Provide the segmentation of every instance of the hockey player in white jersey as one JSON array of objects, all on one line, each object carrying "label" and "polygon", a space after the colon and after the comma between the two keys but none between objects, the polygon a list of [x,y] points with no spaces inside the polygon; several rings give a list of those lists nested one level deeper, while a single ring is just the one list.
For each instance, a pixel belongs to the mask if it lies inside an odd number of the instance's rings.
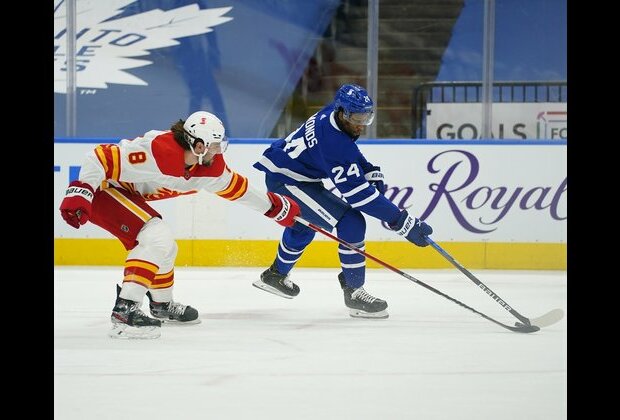
[{"label": "hockey player in white jersey", "polygon": [[[247,178],[228,167],[223,156],[227,143],[224,125],[215,115],[200,110],[175,123],[169,131],[152,130],[132,140],[124,139],[117,144],[101,144],[88,153],[80,171],[78,179],[70,183],[60,207],[61,215],[68,224],[77,229],[89,221],[115,235],[129,252],[125,264],[122,287],[117,285],[117,298],[111,315],[112,327],[110,336],[116,338],[156,338],[160,336],[161,322],[200,323],[198,310],[173,300],[174,268],[177,246],[170,229],[162,220],[162,216],[149,205],[148,201],[164,199],[195,193],[201,189],[214,193],[221,197],[247,206],[285,226],[292,226],[300,210],[295,201],[277,193],[260,191],[250,186]],[[145,293],[149,297],[150,318],[140,309]]]},{"label": "hockey player in white jersey", "polygon": [[[265,173],[266,184],[269,191],[287,195],[294,198],[300,206],[304,219],[329,231],[335,228],[339,238],[364,250],[366,223],[363,213],[386,222],[393,230],[418,246],[428,246],[424,236],[432,234],[432,229],[427,223],[409,215],[406,209],[402,211],[385,197],[383,177],[380,168],[368,162],[355,143],[365,127],[374,121],[374,103],[364,88],[353,84],[345,84],[339,88],[333,101],[315,114],[287,137],[276,141],[264,152],[262,158],[253,166]],[[299,223],[284,230],[273,264],[253,283],[256,287],[286,298],[293,298],[301,289],[289,279],[289,273],[315,235],[315,231]],[[344,294],[344,301],[352,317],[377,318],[388,318],[386,301],[373,296],[364,289],[365,279],[365,257],[339,244],[338,253],[342,270],[338,278]],[[324,187],[322,179],[330,179],[344,199],[340,198]]]}]

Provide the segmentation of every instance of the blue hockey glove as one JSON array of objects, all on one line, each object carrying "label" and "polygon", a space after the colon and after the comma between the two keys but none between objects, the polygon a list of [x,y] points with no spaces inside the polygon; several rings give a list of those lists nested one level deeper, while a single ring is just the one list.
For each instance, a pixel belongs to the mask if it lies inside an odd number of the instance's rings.
[{"label": "blue hockey glove", "polygon": [[383,173],[381,171],[380,167],[372,165],[370,165],[362,169],[365,171],[365,178],[369,183],[375,187],[380,194],[384,194],[385,190],[384,177]]},{"label": "blue hockey glove", "polygon": [[411,217],[406,210],[403,210],[397,222],[389,226],[398,234],[405,237],[408,240],[418,246],[423,247],[430,245],[426,240],[425,237],[432,234],[433,230],[431,226],[415,217]]}]

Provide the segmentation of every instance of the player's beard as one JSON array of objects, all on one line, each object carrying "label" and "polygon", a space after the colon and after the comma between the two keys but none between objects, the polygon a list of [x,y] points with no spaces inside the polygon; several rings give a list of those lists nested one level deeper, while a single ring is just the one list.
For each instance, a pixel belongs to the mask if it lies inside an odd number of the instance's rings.
[{"label": "player's beard", "polygon": [[213,158],[215,157],[216,153],[208,152],[203,158],[202,166],[206,166],[207,167],[211,166],[213,162]]}]

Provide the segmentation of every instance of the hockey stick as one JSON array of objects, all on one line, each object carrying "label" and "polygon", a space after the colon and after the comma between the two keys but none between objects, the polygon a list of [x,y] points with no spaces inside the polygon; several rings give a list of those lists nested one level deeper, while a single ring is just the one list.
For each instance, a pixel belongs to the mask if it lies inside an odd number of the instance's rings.
[{"label": "hockey stick", "polygon": [[349,243],[333,235],[319,227],[301,218],[296,216],[295,220],[303,225],[336,241],[343,245],[349,249],[361,254],[394,272],[435,293],[481,316],[486,319],[511,331],[523,333],[529,333],[538,331],[540,328],[535,325],[529,325],[521,324],[514,326],[510,326],[502,323],[445,294],[444,293],[398,269],[389,264],[384,262]]},{"label": "hockey stick", "polygon": [[500,297],[458,262],[439,245],[430,238],[426,237],[426,241],[446,259],[460,271],[464,274],[489,296],[491,297],[505,309],[518,319],[525,325],[536,325],[540,327],[545,327],[553,324],[561,320],[564,314],[561,309],[555,309],[537,318],[529,319],[518,312],[503,299]]}]

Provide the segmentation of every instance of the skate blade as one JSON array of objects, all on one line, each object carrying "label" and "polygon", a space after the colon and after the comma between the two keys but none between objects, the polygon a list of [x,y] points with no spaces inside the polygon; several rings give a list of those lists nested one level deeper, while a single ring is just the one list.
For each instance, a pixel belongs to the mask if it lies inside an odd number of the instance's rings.
[{"label": "skate blade", "polygon": [[114,323],[110,331],[108,333],[108,337],[116,339],[155,339],[160,337],[161,333],[160,328],[155,326],[141,327],[134,327],[119,323]]},{"label": "skate blade", "polygon": [[356,318],[382,319],[385,319],[389,317],[389,314],[386,309],[378,312],[371,313],[356,309],[350,309],[349,312],[350,316]]},{"label": "skate blade", "polygon": [[178,320],[172,320],[168,319],[158,318],[154,318],[157,319],[161,321],[163,326],[164,325],[175,326],[194,325],[199,324],[202,322],[200,318],[191,321],[187,321],[183,322]]},{"label": "skate blade", "polygon": [[260,289],[281,297],[288,299],[291,299],[295,296],[292,296],[285,294],[277,289],[274,288],[266,284],[260,280],[256,280],[258,281],[252,282],[253,286]]}]

